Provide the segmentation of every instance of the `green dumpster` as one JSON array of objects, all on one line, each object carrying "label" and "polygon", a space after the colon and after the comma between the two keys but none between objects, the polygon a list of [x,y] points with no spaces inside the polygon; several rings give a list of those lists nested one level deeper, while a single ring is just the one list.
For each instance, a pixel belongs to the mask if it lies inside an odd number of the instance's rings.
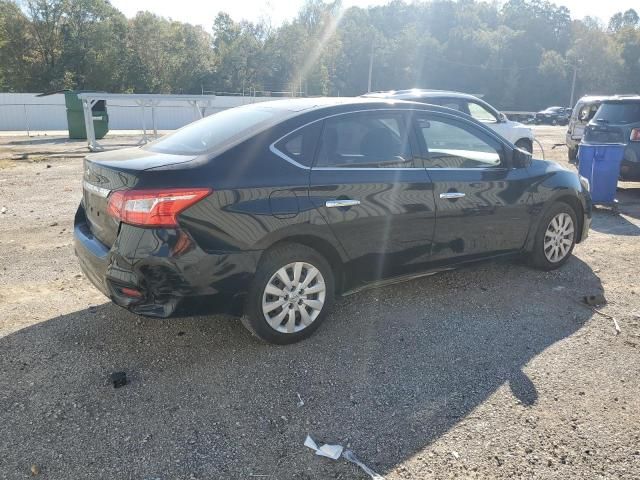
[{"label": "green dumpster", "polygon": [[[70,90],[64,91],[67,117],[68,123],[69,138],[74,139],[87,139],[87,135],[85,125],[84,112],[82,102],[76,95],[84,91]],[[92,110],[93,122],[96,139],[101,139],[109,132],[108,122],[109,120],[106,107],[106,101],[100,100],[93,105]]]}]

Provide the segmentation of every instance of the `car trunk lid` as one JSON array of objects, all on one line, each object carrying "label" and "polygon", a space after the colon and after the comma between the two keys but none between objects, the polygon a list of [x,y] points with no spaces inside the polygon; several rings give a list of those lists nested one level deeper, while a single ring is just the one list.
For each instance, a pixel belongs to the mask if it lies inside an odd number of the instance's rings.
[{"label": "car trunk lid", "polygon": [[196,157],[192,156],[165,154],[147,151],[137,148],[88,155],[84,161],[83,188],[83,204],[88,225],[93,235],[101,242],[107,246],[112,246],[118,234],[119,221],[107,213],[109,197],[113,191],[135,188],[139,182],[144,171],[161,167],[189,162]]}]

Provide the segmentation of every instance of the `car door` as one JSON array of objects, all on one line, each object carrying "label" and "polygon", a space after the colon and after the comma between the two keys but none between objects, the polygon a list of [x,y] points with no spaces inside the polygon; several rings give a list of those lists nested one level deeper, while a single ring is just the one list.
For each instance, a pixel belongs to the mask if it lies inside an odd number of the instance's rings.
[{"label": "car door", "polygon": [[433,243],[432,260],[465,259],[515,251],[523,247],[528,232],[530,221],[529,205],[531,201],[526,168],[512,169],[508,162],[508,148],[494,136],[472,122],[444,114],[422,113],[415,116],[415,126],[419,144],[424,150],[425,167],[433,184],[436,207],[436,229]]},{"label": "car door", "polygon": [[398,110],[377,110],[342,114],[325,119],[315,162],[310,174],[310,199],[325,219],[351,260],[350,264],[359,280],[369,281],[410,272],[428,262],[434,233],[435,207],[432,185],[424,168],[416,163],[414,152],[418,150],[409,112]]}]

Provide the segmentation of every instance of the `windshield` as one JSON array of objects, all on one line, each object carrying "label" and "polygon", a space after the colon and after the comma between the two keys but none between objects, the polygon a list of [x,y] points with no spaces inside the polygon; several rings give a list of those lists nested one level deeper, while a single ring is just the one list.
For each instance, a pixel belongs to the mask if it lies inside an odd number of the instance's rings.
[{"label": "windshield", "polygon": [[274,119],[280,112],[276,109],[252,105],[229,109],[219,112],[192,123],[164,137],[147,145],[144,149],[155,152],[175,154],[195,155],[229,146],[245,138],[249,135],[273,123]]},{"label": "windshield", "polygon": [[595,116],[596,121],[603,121],[608,123],[625,124],[640,122],[640,102],[620,102],[608,103],[604,102],[600,107]]}]

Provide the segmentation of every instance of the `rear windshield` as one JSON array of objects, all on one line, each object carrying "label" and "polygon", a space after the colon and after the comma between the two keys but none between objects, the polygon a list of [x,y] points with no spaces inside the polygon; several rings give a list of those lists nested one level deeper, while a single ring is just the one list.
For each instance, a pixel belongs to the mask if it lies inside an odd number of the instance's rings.
[{"label": "rear windshield", "polygon": [[277,109],[261,107],[254,105],[231,108],[211,115],[188,125],[147,145],[144,149],[156,152],[174,154],[196,155],[210,151],[224,148],[244,139],[270,125],[274,123],[275,118],[281,116],[283,112]]},{"label": "rear windshield", "polygon": [[608,123],[621,124],[640,122],[640,102],[627,102],[625,103],[619,102],[613,103],[603,103],[595,116],[596,120],[602,120]]}]

